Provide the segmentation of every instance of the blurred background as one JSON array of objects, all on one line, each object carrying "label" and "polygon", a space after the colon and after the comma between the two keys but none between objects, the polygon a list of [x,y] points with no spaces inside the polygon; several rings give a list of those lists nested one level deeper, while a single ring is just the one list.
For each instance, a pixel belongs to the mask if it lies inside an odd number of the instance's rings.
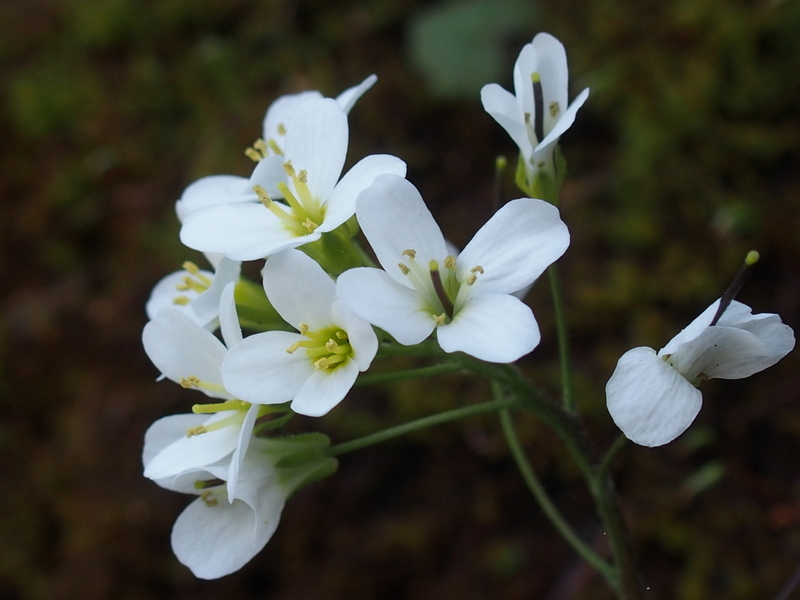
[{"label": "blurred background", "polygon": [[[260,135],[264,110],[280,94],[316,88],[331,97],[375,72],[380,79],[351,112],[350,165],[369,152],[400,155],[449,239],[462,246],[492,213],[493,163],[499,153],[517,159],[510,139],[480,107],[479,87],[493,80],[508,88],[518,50],[539,31],[549,31],[566,44],[573,96],[588,85],[592,95],[561,143],[570,168],[560,207],[574,239],[562,263],[579,401],[590,437],[601,452],[619,435],[604,407],[603,387],[623,351],[642,344],[659,348],[724,291],[748,249],[759,249],[763,258],[739,296],[757,312],[775,312],[797,330],[800,299],[800,3],[790,0],[468,0],[443,3],[423,0],[4,0],[0,5],[0,397],[0,503],[0,596],[10,600],[200,598],[335,599],[610,599],[602,580],[579,561],[540,513],[509,458],[495,417],[474,418],[345,456],[336,475],[292,497],[269,546],[240,572],[216,582],[198,581],[174,559],[168,543],[172,522],[191,498],[160,489],[140,475],[143,431],[160,416],[188,411],[198,396],[157,378],[140,345],[145,302],[154,283],[189,259],[204,263],[200,255],[180,246],[173,206],[185,186],[201,176],[224,173],[248,175],[253,165],[242,153]],[[800,565],[800,361],[796,352],[771,369],[742,382],[712,381],[704,385],[705,408],[687,434],[656,450],[627,445],[614,468],[649,599],[774,598]],[[377,388],[360,388],[322,421],[294,418],[286,431],[322,430],[338,442],[423,415],[487,398],[486,385],[470,378],[450,376]],[[518,426],[530,457],[551,494],[580,533],[605,553],[602,531],[576,468],[559,442],[539,422],[520,414]],[[530,296],[544,341],[522,364],[536,382],[557,391],[557,352],[547,285],[541,284]],[[503,198],[516,197],[509,173]]]}]

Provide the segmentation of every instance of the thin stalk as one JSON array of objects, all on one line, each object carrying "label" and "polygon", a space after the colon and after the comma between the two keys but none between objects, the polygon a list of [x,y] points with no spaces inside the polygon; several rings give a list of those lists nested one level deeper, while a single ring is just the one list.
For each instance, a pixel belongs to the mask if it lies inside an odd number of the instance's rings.
[{"label": "thin stalk", "polygon": [[559,357],[562,392],[562,403],[565,409],[570,412],[575,412],[571,367],[569,349],[568,329],[564,312],[564,305],[558,268],[557,264],[552,264],[547,270],[554,310],[559,351]]},{"label": "thin stalk", "polygon": [[516,400],[511,397],[453,409],[425,417],[403,424],[329,447],[326,452],[328,456],[336,456],[357,450],[386,441],[413,432],[471,416],[493,412],[517,406]]},{"label": "thin stalk", "polygon": [[396,381],[420,378],[452,373],[463,370],[463,367],[457,363],[441,363],[443,364],[434,365],[412,369],[360,376],[355,383],[356,386],[361,386],[379,384]]},{"label": "thin stalk", "polygon": [[606,477],[609,473],[614,461],[621,450],[625,446],[627,439],[624,435],[620,435],[608,450],[602,461],[598,471],[598,478],[601,479]]},{"label": "thin stalk", "polygon": [[500,422],[510,450],[520,472],[529,489],[544,513],[562,536],[584,560],[588,563],[604,577],[612,589],[618,590],[618,578],[614,568],[605,561],[586,544],[574,531],[563,517],[547,494],[524,453],[514,427],[510,413],[507,409],[499,411]]}]

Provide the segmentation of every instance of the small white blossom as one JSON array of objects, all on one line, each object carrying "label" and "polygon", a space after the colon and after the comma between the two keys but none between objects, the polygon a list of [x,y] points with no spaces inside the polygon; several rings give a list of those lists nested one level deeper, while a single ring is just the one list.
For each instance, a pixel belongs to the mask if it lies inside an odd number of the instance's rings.
[{"label": "small white blossom", "polygon": [[288,250],[269,257],[262,272],[266,294],[277,312],[301,333],[270,331],[249,336],[229,352],[223,363],[222,375],[226,388],[248,402],[263,404],[281,403],[292,400],[291,408],[297,413],[309,416],[323,416],[343,399],[360,373],[368,368],[377,351],[377,337],[369,324],[356,316],[336,297],[336,284],[316,262],[298,250]]},{"label": "small white blossom", "polygon": [[696,386],[708,378],[737,379],[748,377],[776,363],[794,348],[794,332],[775,314],[752,314],[750,308],[734,300],[722,314],[716,324],[711,324],[720,304],[718,299],[688,326],[657,353],[652,348],[640,347],[628,351],[620,358],[616,368],[606,386],[607,406],[614,421],[626,436],[637,444],[653,447],[668,443],[684,432],[697,416],[702,404],[702,395]]},{"label": "small white blossom", "polygon": [[451,254],[440,230],[415,187],[400,176],[383,175],[358,197],[357,219],[384,270],[369,268],[352,269],[342,274],[336,284],[339,297],[354,313],[390,333],[402,345],[413,345],[425,340],[436,328],[439,345],[447,352],[462,351],[489,362],[512,362],[534,349],[540,341],[538,326],[530,308],[511,294],[532,283],[549,265],[563,254],[569,243],[569,234],[555,207],[541,200],[526,198],[514,200],[502,207],[477,233],[460,254]]},{"label": "small white blossom", "polygon": [[208,329],[217,329],[219,314],[219,306],[222,290],[230,283],[238,282],[241,269],[241,261],[233,261],[224,257],[212,257],[216,262],[214,272],[199,269],[195,264],[187,261],[184,265],[184,269],[170,274],[156,284],[146,305],[146,312],[149,319],[153,320],[161,310],[169,307],[180,311],[196,323]]},{"label": "small white blossom", "polygon": [[[405,174],[405,164],[398,158],[386,155],[371,155],[361,160],[340,179],[348,144],[348,127],[346,114],[337,102],[330,99],[313,98],[304,101],[293,111],[285,141],[284,154],[265,158],[257,166],[250,181],[254,193],[245,201],[219,203],[192,211],[185,215],[180,236],[184,244],[197,250],[220,253],[237,260],[256,260],[283,250],[316,241],[324,233],[332,231],[347,221],[355,213],[356,196],[379,175],[384,173]],[[277,177],[270,161],[277,158],[280,162],[281,174]]]},{"label": "small white blossom", "polygon": [[537,173],[544,172],[554,176],[553,154],[559,139],[574,122],[578,110],[590,95],[588,88],[583,90],[568,107],[568,71],[566,53],[563,45],[550,34],[540,33],[535,36],[532,42],[524,46],[514,66],[514,95],[494,83],[483,86],[481,97],[484,108],[506,131],[519,148],[525,167],[529,187]]}]

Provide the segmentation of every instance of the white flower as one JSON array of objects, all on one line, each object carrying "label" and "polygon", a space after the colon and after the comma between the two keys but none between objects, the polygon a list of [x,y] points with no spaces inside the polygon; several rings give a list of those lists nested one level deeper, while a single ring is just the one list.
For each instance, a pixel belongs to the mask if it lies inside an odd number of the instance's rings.
[{"label": "white flower", "polygon": [[[237,473],[251,439],[256,420],[260,415],[260,407],[238,400],[226,390],[222,382],[221,371],[223,360],[228,351],[242,340],[233,297],[235,283],[229,283],[220,294],[220,325],[227,347],[211,333],[175,308],[163,308],[143,329],[143,342],[147,355],[163,375],[187,388],[197,389],[210,397],[220,399],[225,402],[208,405],[196,405],[191,421],[176,438],[146,464],[145,476],[156,480],[172,476],[189,469],[203,468],[232,454],[230,472],[226,478],[231,483],[228,492],[233,494],[238,480]],[[164,426],[176,422],[177,417],[164,417]]]},{"label": "white flower", "polygon": [[794,347],[794,334],[790,327],[782,323],[779,316],[774,314],[753,314],[748,306],[733,300],[715,324],[711,324],[720,304],[718,299],[656,354],[652,348],[640,347],[628,351],[620,359],[606,387],[608,409],[615,423],[629,439],[641,445],[652,447],[663,445],[678,437],[695,420],[702,403],[702,395],[696,386],[708,378],[738,379],[747,377],[776,363]]},{"label": "white flower", "polygon": [[[306,100],[323,97],[321,93],[315,90],[286,95],[276,99],[267,110],[263,124],[263,138],[256,143],[259,149],[251,148],[247,153],[259,162],[254,173],[257,178],[254,184],[250,178],[227,175],[215,175],[202,178],[189,185],[176,205],[176,211],[181,223],[187,215],[195,210],[217,204],[256,201],[257,197],[253,191],[253,185],[260,183],[273,198],[280,198],[280,192],[271,184],[282,180],[284,175],[282,155],[288,124],[296,108]],[[335,99],[347,115],[357,101],[377,80],[376,75],[371,75],[358,85],[350,88]]]},{"label": "white flower", "polygon": [[[265,546],[277,527],[288,492],[279,485],[273,463],[258,448],[259,440],[254,440],[243,462],[235,495],[231,497],[225,481],[230,469],[229,458],[198,468],[189,468],[170,477],[152,478],[163,488],[198,496],[177,518],[171,536],[173,550],[180,562],[188,567],[198,578],[215,579],[237,571],[253,558]],[[153,423],[146,433],[143,460],[146,467],[174,441],[197,415],[178,415]]]},{"label": "white flower", "polygon": [[477,233],[457,257],[449,253],[442,234],[415,187],[400,176],[386,175],[378,178],[358,198],[357,219],[384,270],[369,268],[353,269],[342,274],[337,283],[338,296],[359,316],[390,333],[402,345],[412,345],[421,342],[436,329],[439,343],[446,352],[462,351],[489,362],[512,362],[535,348],[540,339],[538,326],[530,308],[511,294],[533,282],[549,265],[563,254],[569,243],[569,234],[555,207],[543,201],[527,198],[513,200],[501,208]]},{"label": "white flower", "polygon": [[524,46],[514,66],[514,96],[496,83],[485,85],[480,93],[484,108],[507,132],[520,150],[527,174],[528,186],[539,171],[554,174],[553,153],[558,140],[574,122],[578,110],[590,95],[588,88],[583,90],[568,107],[568,72],[565,48],[557,39],[545,32],[536,35],[531,43]]},{"label": "white flower", "polygon": [[[184,214],[181,239],[186,246],[206,252],[217,252],[237,260],[256,260],[283,250],[319,240],[322,234],[336,229],[353,215],[357,195],[379,175],[385,173],[405,174],[405,164],[395,156],[373,155],[361,160],[339,180],[348,146],[348,127],[346,115],[336,100],[313,98],[303,102],[293,111],[285,141],[285,154],[279,157],[284,172],[278,182],[269,161],[277,157],[267,157],[257,166],[250,181],[255,192],[248,201],[219,203]],[[285,203],[276,201],[276,197],[285,199]]]},{"label": "white flower", "polygon": [[269,257],[262,272],[266,294],[277,312],[301,333],[271,331],[250,336],[229,352],[223,364],[222,373],[226,388],[248,402],[263,404],[281,403],[292,400],[291,408],[297,413],[309,416],[323,416],[343,399],[360,373],[368,368],[377,351],[377,337],[369,324],[356,316],[337,299],[335,282],[310,257],[296,250],[289,250]]},{"label": "white flower", "polygon": [[217,259],[214,273],[199,269],[195,264],[188,261],[183,265],[184,269],[173,273],[163,278],[154,288],[146,305],[146,312],[149,319],[153,320],[163,308],[171,307],[180,311],[196,323],[208,329],[216,329],[219,316],[219,306],[222,290],[230,283],[238,282],[242,263],[222,257]]}]

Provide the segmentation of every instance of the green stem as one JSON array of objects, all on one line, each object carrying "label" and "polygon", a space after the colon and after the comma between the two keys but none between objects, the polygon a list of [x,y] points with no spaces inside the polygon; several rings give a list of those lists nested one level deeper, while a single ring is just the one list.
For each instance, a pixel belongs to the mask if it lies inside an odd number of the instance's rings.
[{"label": "green stem", "polygon": [[607,477],[609,473],[614,461],[621,450],[625,446],[627,439],[624,435],[620,435],[608,450],[602,461],[598,471],[598,478],[601,479]]},{"label": "green stem", "polygon": [[363,375],[358,378],[355,385],[359,386],[379,384],[395,381],[420,378],[452,373],[462,370],[464,368],[458,363],[443,363],[441,364],[400,371],[367,375]]},{"label": "green stem", "polygon": [[499,413],[502,429],[513,457],[522,476],[532,494],[547,517],[562,536],[585,561],[603,575],[610,587],[616,591],[618,587],[618,580],[616,571],[587,545],[581,540],[560,513],[547,494],[525,455],[515,430],[510,413],[506,408]]},{"label": "green stem", "polygon": [[565,409],[570,412],[575,412],[569,346],[568,332],[565,315],[560,279],[557,264],[552,264],[547,270],[554,310],[557,333],[562,390],[562,402]]},{"label": "green stem", "polygon": [[332,446],[327,449],[327,456],[336,456],[357,450],[395,438],[416,431],[471,416],[493,412],[517,406],[516,400],[511,397],[453,409],[425,417],[371,434]]}]

